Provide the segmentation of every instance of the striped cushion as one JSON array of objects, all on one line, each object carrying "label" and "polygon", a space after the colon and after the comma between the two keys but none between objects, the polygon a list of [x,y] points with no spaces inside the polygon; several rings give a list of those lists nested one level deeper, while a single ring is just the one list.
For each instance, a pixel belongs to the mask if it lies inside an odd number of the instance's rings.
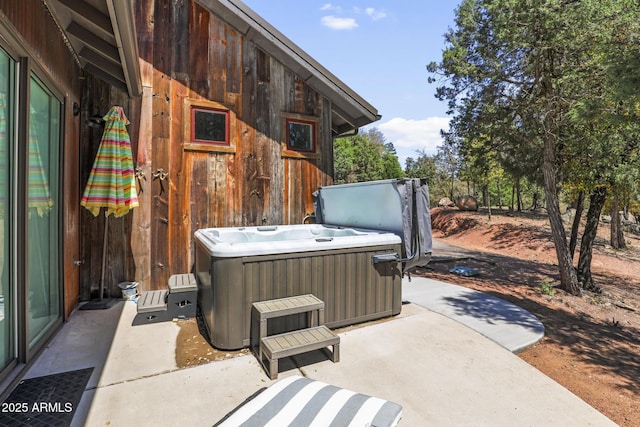
[{"label": "striped cushion", "polygon": [[402,407],[396,403],[354,392],[311,379],[293,375],[279,381],[251,400],[241,406],[216,425],[225,427],[302,426],[356,426],[360,427],[369,426],[396,426],[402,414]]}]

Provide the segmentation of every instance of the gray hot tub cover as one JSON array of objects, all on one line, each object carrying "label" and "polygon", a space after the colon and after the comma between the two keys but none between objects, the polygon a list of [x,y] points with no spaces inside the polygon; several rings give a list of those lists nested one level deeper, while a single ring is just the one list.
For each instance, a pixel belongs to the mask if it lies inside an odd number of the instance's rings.
[{"label": "gray hot tub cover", "polygon": [[424,179],[412,179],[396,179],[337,185],[322,187],[313,194],[316,220],[319,223],[348,227],[372,229],[396,233],[403,241],[403,251],[401,258],[404,273],[416,267],[426,265],[431,258],[432,246],[429,194],[428,186]]}]

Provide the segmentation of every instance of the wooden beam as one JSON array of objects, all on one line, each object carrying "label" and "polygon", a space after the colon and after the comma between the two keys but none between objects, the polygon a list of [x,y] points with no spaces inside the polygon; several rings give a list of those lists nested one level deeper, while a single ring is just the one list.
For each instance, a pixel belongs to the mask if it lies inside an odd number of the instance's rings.
[{"label": "wooden beam", "polygon": [[91,47],[95,51],[101,54],[101,55],[117,64],[120,64],[120,56],[117,47],[109,43],[75,21],[68,26],[66,30],[68,34],[76,38],[86,45]]},{"label": "wooden beam", "polygon": [[86,46],[78,54],[79,56],[96,67],[102,70],[106,73],[110,75],[114,78],[124,83],[126,83],[122,68],[118,65],[106,59],[101,55],[94,51],[90,47]]},{"label": "wooden beam", "polygon": [[105,82],[113,86],[126,92],[128,88],[124,82],[105,72],[101,69],[90,63],[85,66],[85,70],[99,78]]},{"label": "wooden beam", "polygon": [[103,37],[114,38],[112,25],[109,17],[88,3],[82,0],[57,0],[70,11],[73,17],[73,21],[78,22],[82,22],[82,26],[89,29],[92,33],[101,33]]}]

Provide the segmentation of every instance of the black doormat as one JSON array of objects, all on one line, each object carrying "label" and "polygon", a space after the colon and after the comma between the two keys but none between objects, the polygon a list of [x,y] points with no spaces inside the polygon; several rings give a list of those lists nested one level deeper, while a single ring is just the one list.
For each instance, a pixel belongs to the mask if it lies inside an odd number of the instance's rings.
[{"label": "black doormat", "polygon": [[22,380],[0,407],[0,426],[66,426],[70,424],[94,368],[85,369]]}]

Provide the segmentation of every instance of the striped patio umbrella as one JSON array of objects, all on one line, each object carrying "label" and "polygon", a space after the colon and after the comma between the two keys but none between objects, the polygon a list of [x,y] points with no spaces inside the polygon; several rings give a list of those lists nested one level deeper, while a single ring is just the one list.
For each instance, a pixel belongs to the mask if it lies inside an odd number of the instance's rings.
[{"label": "striped patio umbrella", "polygon": [[[29,127],[28,168],[28,200],[29,216],[34,211],[41,217],[50,212],[54,204],[51,195],[48,181],[41,155],[38,141],[35,123],[31,119]],[[0,92],[0,159],[6,159],[8,141],[6,112],[7,114],[6,95]],[[1,168],[0,177],[0,200],[4,200],[6,196],[5,192],[7,189],[7,165],[0,164]],[[0,217],[4,216],[4,206],[0,206]]]},{"label": "striped patio umbrella", "polygon": [[114,301],[104,302],[104,279],[107,249],[108,219],[112,213],[116,218],[125,215],[133,208],[138,206],[138,202],[133,164],[130,138],[125,126],[130,123],[126,117],[122,107],[113,106],[103,118],[105,122],[105,127],[91,172],[81,200],[81,205],[88,209],[94,216],[98,215],[101,209],[105,207],[105,226],[103,244],[101,275],[99,289],[99,299],[88,303],[80,308],[85,309],[102,309],[109,308]]},{"label": "striped patio umbrella", "polygon": [[7,122],[6,117],[7,113],[6,106],[6,96],[4,93],[0,93],[0,219],[3,219],[5,214],[5,205],[7,197],[8,183],[8,165],[6,162],[8,159],[8,145]]},{"label": "striped patio umbrella", "polygon": [[53,206],[53,201],[51,197],[49,186],[41,155],[34,122],[30,120],[29,133],[29,140],[28,165],[29,169],[28,184],[28,200],[29,216],[34,210],[41,217],[50,212]]},{"label": "striped patio umbrella", "polygon": [[130,138],[125,126],[130,123],[124,113],[122,107],[114,106],[103,118],[105,122],[105,128],[91,172],[81,200],[81,205],[85,207],[96,217],[102,208],[105,208],[105,217],[112,214],[116,217],[120,217],[128,213],[130,209],[138,206],[138,202],[132,156]]},{"label": "striped patio umbrella", "polygon": [[[29,119],[27,181],[27,200],[29,227],[34,227],[33,235],[41,235],[41,221],[31,221],[36,218],[33,213],[42,218],[51,211],[54,204],[50,189],[46,171],[41,157],[40,146],[37,135],[37,126],[35,117],[35,110],[31,107],[31,119]],[[4,220],[10,182],[7,160],[9,152],[9,136],[7,121],[7,98],[5,93],[0,93],[0,220]],[[36,266],[40,265],[40,277],[36,279],[36,275],[31,276],[35,280],[46,283],[46,274],[44,270],[45,256],[41,247],[37,244],[29,247],[29,254],[31,263]],[[35,292],[42,299],[44,306],[49,306],[48,294]],[[0,272],[4,272],[5,255],[3,252],[0,256]],[[6,239],[7,225],[6,221],[2,221],[2,234]]]}]

